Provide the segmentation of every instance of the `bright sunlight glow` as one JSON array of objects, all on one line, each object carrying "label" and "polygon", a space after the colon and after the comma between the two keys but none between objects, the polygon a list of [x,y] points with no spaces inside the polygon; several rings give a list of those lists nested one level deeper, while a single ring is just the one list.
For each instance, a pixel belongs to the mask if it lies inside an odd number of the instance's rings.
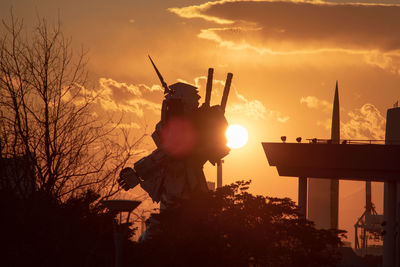
[{"label": "bright sunlight glow", "polygon": [[247,143],[248,139],[248,133],[247,131],[243,126],[239,125],[230,125],[227,130],[226,132],[226,136],[228,140],[227,146],[231,148],[240,148],[244,146]]}]

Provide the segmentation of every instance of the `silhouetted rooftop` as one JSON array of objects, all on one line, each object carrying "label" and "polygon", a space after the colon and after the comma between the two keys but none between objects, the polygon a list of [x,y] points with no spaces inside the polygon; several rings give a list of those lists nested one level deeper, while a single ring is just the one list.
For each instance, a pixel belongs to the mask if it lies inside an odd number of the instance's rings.
[{"label": "silhouetted rooftop", "polygon": [[336,178],[352,180],[394,181],[400,179],[400,166],[398,159],[400,152],[400,145],[368,144],[348,144],[312,143],[308,144],[302,143],[274,143],[266,142],[262,144],[270,166],[276,166],[280,176],[304,177],[319,178]]}]

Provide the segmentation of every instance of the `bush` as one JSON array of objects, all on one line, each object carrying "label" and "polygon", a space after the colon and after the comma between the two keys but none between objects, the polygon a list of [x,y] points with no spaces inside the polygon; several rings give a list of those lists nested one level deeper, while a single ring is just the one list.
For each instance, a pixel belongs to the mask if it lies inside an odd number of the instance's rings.
[{"label": "bush", "polygon": [[114,251],[112,222],[114,214],[104,212],[103,208],[91,205],[100,197],[90,190],[81,195],[73,198],[64,203],[57,202],[54,198],[39,192],[26,199],[21,199],[10,192],[0,192],[0,206],[3,212],[4,216],[0,223],[2,243],[6,245],[1,251],[2,255],[1,260],[3,266],[112,266],[114,261]]},{"label": "bush", "polygon": [[275,198],[251,195],[247,191],[249,183],[241,181],[206,194],[199,194],[181,204],[180,208],[158,215],[161,225],[162,234],[150,241],[143,244],[134,244],[131,249],[131,263],[140,266],[252,266],[295,266],[335,266],[340,259],[337,247],[341,245],[340,237],[341,231],[317,230],[311,222],[300,218],[295,205],[289,198]]}]

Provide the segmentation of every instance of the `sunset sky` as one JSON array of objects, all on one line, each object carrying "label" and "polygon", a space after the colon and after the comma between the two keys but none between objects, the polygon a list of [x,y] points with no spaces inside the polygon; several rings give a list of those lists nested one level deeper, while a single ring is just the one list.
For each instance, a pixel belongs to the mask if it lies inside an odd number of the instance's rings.
[{"label": "sunset sky", "polygon": [[[386,110],[398,100],[400,93],[400,1],[357,1],[236,1],[131,1],[123,0],[107,1],[1,0],[0,15],[3,20],[9,19],[11,7],[16,17],[24,18],[25,26],[30,28],[38,15],[53,23],[60,18],[65,36],[71,36],[74,47],[87,47],[89,60],[88,68],[92,81],[91,87],[103,92],[102,100],[98,104],[98,114],[124,115],[123,126],[131,128],[139,136],[145,131],[151,133],[159,119],[163,96],[159,81],[147,57],[151,55],[168,85],[182,80],[199,87],[200,94],[204,99],[207,68],[214,67],[214,91],[212,102],[219,103],[227,72],[233,72],[232,90],[229,97],[226,116],[230,124],[241,124],[249,132],[249,141],[244,148],[232,150],[225,160],[223,172],[225,184],[244,179],[252,179],[251,193],[297,199],[297,179],[279,177],[275,168],[269,167],[261,146],[261,141],[279,141],[282,135],[287,136],[288,142],[295,142],[296,137],[311,138],[329,138],[334,86],[338,79],[341,111],[341,137],[353,139],[384,139]],[[364,204],[364,184],[360,182],[340,182],[339,227],[349,231],[349,239],[353,239],[353,224],[362,213]],[[378,212],[382,212],[382,184],[373,183],[373,196]],[[216,181],[216,168],[208,164],[205,169],[208,180]],[[152,141],[148,139],[142,148],[148,151],[153,149]]]}]

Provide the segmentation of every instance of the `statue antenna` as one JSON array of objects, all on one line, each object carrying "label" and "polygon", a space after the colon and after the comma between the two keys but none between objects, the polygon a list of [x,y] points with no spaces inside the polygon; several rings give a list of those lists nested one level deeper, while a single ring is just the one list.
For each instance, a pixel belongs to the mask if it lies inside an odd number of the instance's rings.
[{"label": "statue antenna", "polygon": [[164,80],[160,72],[159,72],[152,59],[149,54],[148,56],[154,68],[161,83],[164,89],[164,94],[167,94],[171,92],[171,88],[170,90],[167,84]]}]

